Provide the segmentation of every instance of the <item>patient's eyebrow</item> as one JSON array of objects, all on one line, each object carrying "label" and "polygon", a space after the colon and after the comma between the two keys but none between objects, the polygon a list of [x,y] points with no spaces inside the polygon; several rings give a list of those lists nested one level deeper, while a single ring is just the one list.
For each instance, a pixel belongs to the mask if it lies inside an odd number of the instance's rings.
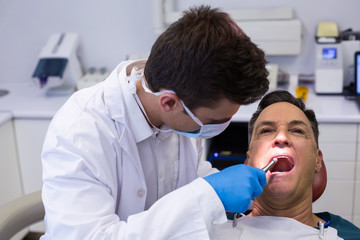
[{"label": "patient's eyebrow", "polygon": [[269,126],[273,127],[277,124],[273,121],[263,121],[259,123],[255,128],[255,132],[257,132],[258,129],[264,126]]},{"label": "patient's eyebrow", "polygon": [[309,127],[304,121],[300,120],[292,120],[289,124],[289,126],[302,125],[308,128]]},{"label": "patient's eyebrow", "polygon": [[[268,121],[267,120],[260,122],[255,128],[255,132],[257,132],[259,128],[263,127],[264,126],[274,127],[276,126],[276,122],[274,121]],[[306,127],[306,128],[310,128],[309,127],[304,121],[300,120],[292,120],[288,125],[288,126],[292,127],[290,126],[302,125]]]}]

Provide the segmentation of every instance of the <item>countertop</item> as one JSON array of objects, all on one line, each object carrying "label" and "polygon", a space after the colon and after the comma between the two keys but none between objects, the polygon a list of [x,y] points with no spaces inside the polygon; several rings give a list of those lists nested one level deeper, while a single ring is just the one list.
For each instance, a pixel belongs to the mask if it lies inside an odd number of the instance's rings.
[{"label": "countertop", "polygon": [[12,119],[12,116],[10,112],[0,112],[0,126],[8,121]]},{"label": "countertop", "polygon": [[0,90],[7,90],[10,92],[8,94],[0,97],[0,112],[10,112],[13,118],[42,118],[51,119],[59,108],[66,102],[70,95],[64,96],[46,96],[44,91],[40,89],[30,80],[27,82],[0,82]]},{"label": "countertop", "polygon": [[[59,108],[66,102],[70,95],[64,96],[46,96],[43,90],[39,89],[32,81],[26,82],[0,82],[0,89],[5,89],[9,91],[7,95],[0,97],[0,124],[2,119],[17,118],[42,119],[40,118],[51,119]],[[305,103],[307,107],[314,110],[319,122],[340,123],[360,123],[360,115],[359,109],[355,101],[351,100],[347,100],[344,96],[326,95],[316,95],[313,90],[312,85],[309,88],[309,94]],[[258,102],[245,106],[241,106],[239,110],[234,116],[232,120],[239,122],[248,122],[256,109]],[[294,94],[294,92],[289,91]]]},{"label": "countertop", "polygon": [[[355,101],[346,99],[343,95],[316,95],[313,89],[313,85],[309,85],[309,93],[307,98],[305,102],[307,108],[314,110],[316,116],[319,123],[360,123],[360,114],[359,109],[360,109]],[[252,113],[254,113],[259,102],[257,102],[247,106],[241,106],[238,112],[234,116],[232,120],[240,122],[247,122],[250,120]],[[295,91],[290,91],[291,93],[295,95]]]}]

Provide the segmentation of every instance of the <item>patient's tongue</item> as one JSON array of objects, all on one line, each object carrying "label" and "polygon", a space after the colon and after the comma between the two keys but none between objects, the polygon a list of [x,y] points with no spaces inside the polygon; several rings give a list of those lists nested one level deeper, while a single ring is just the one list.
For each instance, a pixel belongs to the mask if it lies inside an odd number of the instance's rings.
[{"label": "patient's tongue", "polygon": [[277,163],[275,165],[270,171],[273,172],[287,172],[291,170],[293,166],[291,164],[286,158],[279,158]]}]

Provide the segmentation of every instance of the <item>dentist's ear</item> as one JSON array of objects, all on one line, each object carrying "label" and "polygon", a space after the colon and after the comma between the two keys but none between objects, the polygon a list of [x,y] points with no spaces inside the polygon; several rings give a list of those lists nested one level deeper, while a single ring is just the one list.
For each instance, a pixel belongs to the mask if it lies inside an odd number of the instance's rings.
[{"label": "dentist's ear", "polygon": [[162,111],[166,112],[170,111],[174,109],[179,105],[178,103],[180,102],[178,97],[176,94],[170,93],[164,93],[159,97],[159,101],[160,105]]},{"label": "dentist's ear", "polygon": [[322,151],[319,149],[318,149],[315,166],[315,172],[320,172],[321,168],[322,168],[322,164],[323,156]]}]

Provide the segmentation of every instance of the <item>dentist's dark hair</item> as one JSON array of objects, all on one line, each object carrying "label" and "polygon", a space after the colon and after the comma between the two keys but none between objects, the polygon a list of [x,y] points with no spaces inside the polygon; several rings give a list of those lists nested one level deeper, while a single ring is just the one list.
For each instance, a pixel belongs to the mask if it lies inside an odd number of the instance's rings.
[{"label": "dentist's dark hair", "polygon": [[184,16],[169,26],[158,38],[152,48],[144,70],[144,75],[150,89],[155,92],[165,89],[173,90],[191,110],[200,107],[214,107],[219,99],[226,98],[237,104],[244,105],[254,102],[262,97],[268,89],[269,82],[267,78],[268,72],[265,67],[266,63],[263,51],[256,46],[231,18],[228,14],[217,9],[212,9],[208,6],[198,6],[184,12]]},{"label": "dentist's dark hair", "polygon": [[283,90],[279,90],[268,93],[264,96],[260,102],[256,111],[252,116],[250,120],[248,129],[249,141],[250,142],[254,128],[254,124],[263,110],[269,106],[275,103],[282,102],[287,102],[299,108],[305,114],[311,125],[317,146],[319,147],[318,141],[319,135],[318,122],[315,114],[313,110],[307,109],[305,105],[301,99],[295,97],[287,91]]}]

